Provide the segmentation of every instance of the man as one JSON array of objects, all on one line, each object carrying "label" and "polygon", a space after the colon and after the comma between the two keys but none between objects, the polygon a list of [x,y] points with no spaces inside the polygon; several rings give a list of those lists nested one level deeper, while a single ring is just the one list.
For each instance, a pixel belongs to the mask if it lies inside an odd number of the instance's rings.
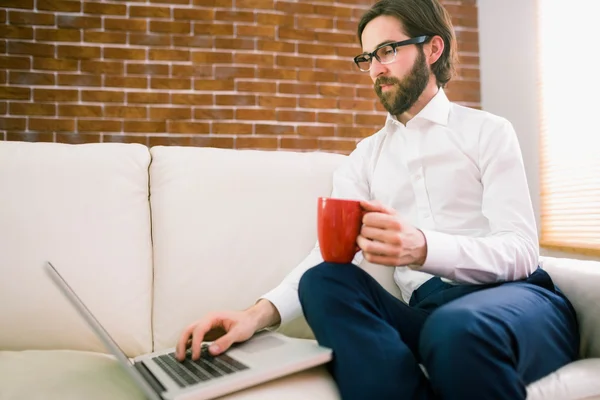
[{"label": "man", "polygon": [[333,197],[361,199],[366,212],[357,242],[366,261],[395,268],[394,278],[407,305],[391,295],[358,266],[322,263],[316,248],[281,284],[246,311],[217,313],[192,324],[184,331],[178,344],[178,354],[181,358],[190,338],[194,357],[199,357],[199,345],[209,332],[226,331],[209,349],[214,355],[225,351],[232,343],[248,339],[257,330],[287,322],[303,312],[319,343],[332,348],[335,356],[329,367],[344,399],[525,399],[527,385],[575,359],[578,351],[578,330],[574,309],[543,270],[537,268],[539,242],[518,142],[512,126],[505,120],[482,111],[465,108],[449,102],[442,89],[452,76],[456,42],[449,16],[437,0],[382,0],[371,8],[359,22],[358,35],[364,52],[354,59],[360,69],[369,73],[376,92],[389,114],[383,129],[361,142],[334,176]]}]

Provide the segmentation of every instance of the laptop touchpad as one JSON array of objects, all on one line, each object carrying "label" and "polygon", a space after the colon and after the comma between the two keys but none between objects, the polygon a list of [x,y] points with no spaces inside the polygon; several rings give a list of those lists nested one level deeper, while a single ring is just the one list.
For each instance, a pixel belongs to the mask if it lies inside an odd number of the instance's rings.
[{"label": "laptop touchpad", "polygon": [[239,345],[236,349],[249,353],[254,353],[263,351],[270,350],[283,345],[286,343],[285,341],[273,336],[259,336]]}]

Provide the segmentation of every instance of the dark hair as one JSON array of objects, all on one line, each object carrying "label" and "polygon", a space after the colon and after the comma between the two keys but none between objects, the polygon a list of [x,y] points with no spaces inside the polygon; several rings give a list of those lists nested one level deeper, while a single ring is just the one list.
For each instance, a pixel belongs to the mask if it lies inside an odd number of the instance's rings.
[{"label": "dark hair", "polygon": [[362,17],[358,26],[358,38],[362,46],[362,33],[368,23],[377,17],[384,15],[397,18],[402,24],[406,34],[410,37],[425,35],[432,37],[437,35],[443,39],[444,43],[443,55],[432,65],[432,71],[436,77],[438,87],[444,87],[450,80],[455,72],[454,65],[457,60],[456,41],[450,15],[437,0],[380,0],[369,9]]}]

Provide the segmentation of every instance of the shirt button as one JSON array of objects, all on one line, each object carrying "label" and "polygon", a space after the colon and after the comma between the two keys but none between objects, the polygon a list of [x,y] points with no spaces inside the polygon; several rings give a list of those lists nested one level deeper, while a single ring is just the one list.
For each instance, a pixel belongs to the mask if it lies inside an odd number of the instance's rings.
[{"label": "shirt button", "polygon": [[414,175],[414,179],[418,181],[422,179],[423,178],[422,174],[418,173]]}]

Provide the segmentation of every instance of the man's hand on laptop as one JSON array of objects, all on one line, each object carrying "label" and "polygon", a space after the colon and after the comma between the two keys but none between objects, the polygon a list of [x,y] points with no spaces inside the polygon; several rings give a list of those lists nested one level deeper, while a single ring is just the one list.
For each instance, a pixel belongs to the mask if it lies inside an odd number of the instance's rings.
[{"label": "man's hand on laptop", "polygon": [[214,341],[209,347],[209,352],[215,356],[224,352],[234,343],[246,341],[257,331],[266,327],[275,325],[280,322],[279,313],[272,303],[262,298],[255,305],[244,311],[228,311],[212,313],[188,326],[183,332],[176,346],[176,356],[179,361],[184,361],[186,350],[191,347],[192,353],[192,359],[197,360],[200,356],[202,342],[207,341]]}]

